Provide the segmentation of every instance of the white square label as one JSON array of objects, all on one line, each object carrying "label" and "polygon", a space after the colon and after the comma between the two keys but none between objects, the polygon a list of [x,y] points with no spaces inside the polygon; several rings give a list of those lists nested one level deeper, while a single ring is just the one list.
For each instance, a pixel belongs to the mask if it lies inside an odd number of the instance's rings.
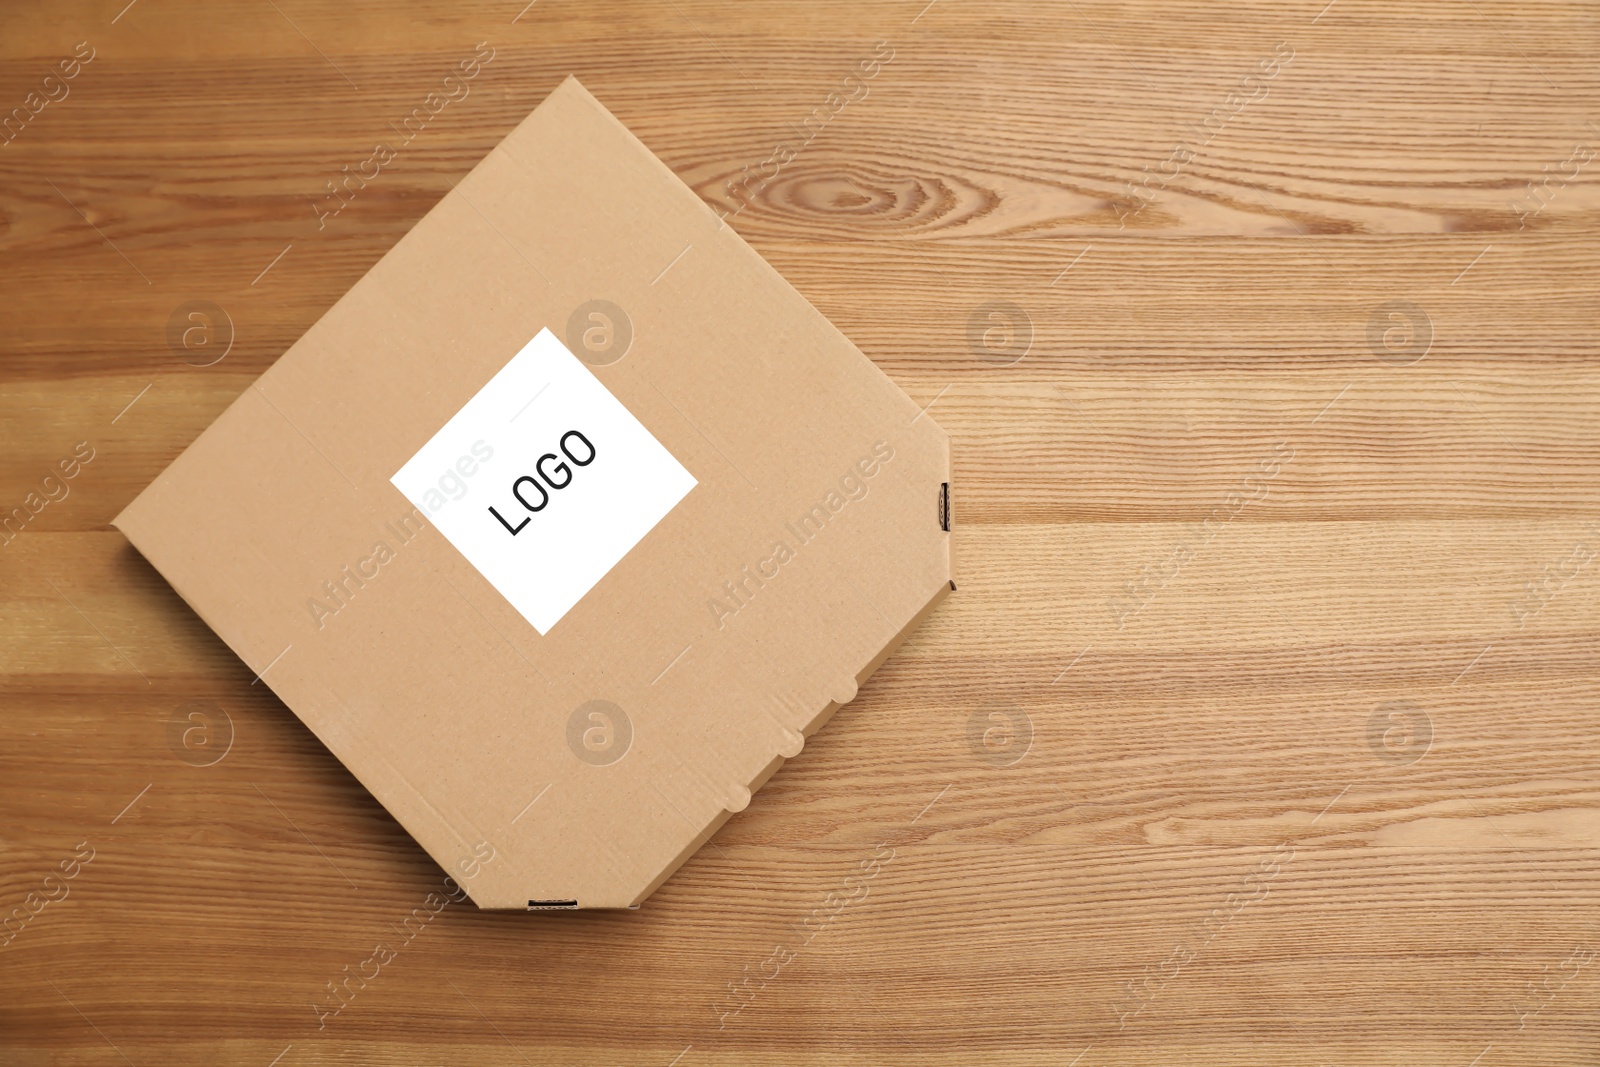
[{"label": "white square label", "polygon": [[390,480],[438,528],[446,538],[543,636],[682,500],[698,482],[547,328],[510,359]]}]

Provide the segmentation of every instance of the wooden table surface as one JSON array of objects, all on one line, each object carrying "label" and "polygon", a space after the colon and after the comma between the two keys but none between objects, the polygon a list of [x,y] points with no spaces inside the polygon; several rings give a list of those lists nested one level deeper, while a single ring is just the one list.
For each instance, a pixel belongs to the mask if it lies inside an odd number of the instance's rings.
[{"label": "wooden table surface", "polygon": [[[0,510],[23,508],[0,547],[0,1061],[12,1065],[857,1064],[1594,1064],[1600,1061],[1600,317],[1599,8],[1590,0],[1101,0],[736,2],[77,0],[0,10],[0,167]],[[491,914],[437,901],[443,873],[110,527],[108,522],[566,75],[575,74],[684,180],[728,211],[736,229],[954,436],[958,592],[755,800],[636,913]],[[481,41],[493,59],[334,217],[327,184],[356,169]],[[843,882],[876,857],[864,896]]]}]

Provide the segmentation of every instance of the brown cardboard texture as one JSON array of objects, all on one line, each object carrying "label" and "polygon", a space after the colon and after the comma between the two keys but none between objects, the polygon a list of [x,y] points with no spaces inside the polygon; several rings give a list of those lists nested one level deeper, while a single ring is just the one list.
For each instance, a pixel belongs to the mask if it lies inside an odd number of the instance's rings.
[{"label": "brown cardboard texture", "polygon": [[948,437],[584,89],[569,78],[440,202],[115,520],[119,530],[483,908],[624,907],[639,904],[828,719],[950,588]]}]

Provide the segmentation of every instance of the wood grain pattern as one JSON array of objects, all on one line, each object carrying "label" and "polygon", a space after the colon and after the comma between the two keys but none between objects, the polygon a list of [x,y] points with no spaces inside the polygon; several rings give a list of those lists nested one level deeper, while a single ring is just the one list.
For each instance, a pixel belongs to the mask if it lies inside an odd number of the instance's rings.
[{"label": "wood grain pattern", "polygon": [[[0,1059],[7,1064],[1323,1064],[1582,1065],[1600,1060],[1600,670],[1600,343],[1596,343],[1600,11],[1582,0],[1119,2],[669,3],[82,0],[0,7],[0,109],[20,108],[82,40],[95,50],[68,92],[0,137],[0,513],[20,505],[82,441],[94,456],[0,553],[0,914],[38,908],[0,933]],[[426,908],[443,874],[108,525],[109,520],[551,89],[572,72],[955,436],[958,591],[822,734],[636,914],[523,915]],[[482,74],[336,216],[320,222],[312,204],[481,40],[496,50]],[[221,306],[233,328],[227,352],[169,344],[168,318],[196,299]],[[1031,341],[1019,360],[972,343],[974,313],[1002,302]],[[812,137],[802,125],[880,41],[894,54]],[[843,881],[869,856],[878,868],[859,897]],[[784,142],[802,145],[785,166],[763,165]]]}]

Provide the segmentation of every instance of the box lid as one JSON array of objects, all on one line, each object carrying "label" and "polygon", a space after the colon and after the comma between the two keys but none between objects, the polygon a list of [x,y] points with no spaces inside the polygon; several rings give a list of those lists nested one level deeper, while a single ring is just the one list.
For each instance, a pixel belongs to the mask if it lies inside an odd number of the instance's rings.
[{"label": "box lid", "polygon": [[576,82],[569,78],[474,169],[120,515],[114,524],[483,908],[624,907],[640,903],[814,732],[950,588],[947,437],[928,417]]}]

